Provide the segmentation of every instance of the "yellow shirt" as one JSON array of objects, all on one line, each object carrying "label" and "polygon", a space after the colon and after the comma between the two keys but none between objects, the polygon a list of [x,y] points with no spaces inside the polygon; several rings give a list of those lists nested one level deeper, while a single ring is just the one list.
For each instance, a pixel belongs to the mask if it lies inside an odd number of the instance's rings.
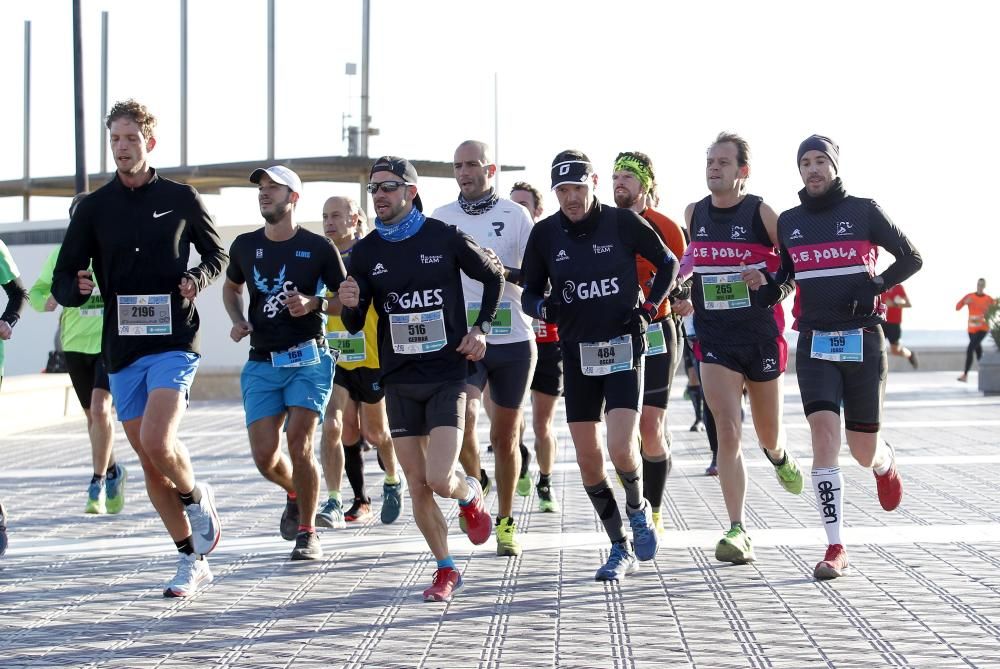
[{"label": "yellow shirt", "polygon": [[341,351],[337,366],[348,370],[362,367],[379,369],[379,362],[377,336],[377,315],[374,308],[369,307],[364,326],[361,332],[354,335],[348,333],[339,316],[328,316],[327,321],[327,341],[330,346]]}]

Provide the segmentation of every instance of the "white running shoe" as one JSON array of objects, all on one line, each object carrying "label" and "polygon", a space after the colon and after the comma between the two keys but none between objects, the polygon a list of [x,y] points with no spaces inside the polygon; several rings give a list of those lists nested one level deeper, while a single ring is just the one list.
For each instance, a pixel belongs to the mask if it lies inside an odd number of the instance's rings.
[{"label": "white running shoe", "polygon": [[210,485],[202,482],[195,485],[201,492],[200,502],[186,506],[186,511],[192,530],[192,543],[195,553],[202,555],[207,555],[215,548],[221,538],[221,523],[217,513],[213,491]]},{"label": "white running shoe", "polygon": [[163,595],[172,598],[193,596],[201,586],[211,583],[214,578],[206,558],[201,558],[196,554],[189,555],[181,553],[178,560],[177,572],[173,578],[166,584]]}]

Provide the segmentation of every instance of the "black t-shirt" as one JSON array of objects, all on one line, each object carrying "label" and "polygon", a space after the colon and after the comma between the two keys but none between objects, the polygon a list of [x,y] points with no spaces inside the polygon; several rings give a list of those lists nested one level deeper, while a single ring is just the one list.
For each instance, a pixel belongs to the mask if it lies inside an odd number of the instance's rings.
[{"label": "black t-shirt", "polygon": [[[345,326],[351,333],[362,329],[369,305],[374,307],[378,316],[378,335],[382,383],[423,383],[463,379],[469,374],[469,364],[465,357],[454,350],[468,331],[461,279],[461,272],[484,285],[480,318],[494,320],[503,284],[502,274],[470,236],[437,219],[427,218],[418,232],[410,238],[395,242],[385,241],[374,231],[352,246],[349,273],[359,284],[359,306],[354,308],[344,307],[341,316]],[[397,321],[411,317],[413,327],[424,331],[406,338],[407,325]],[[420,343],[415,337],[427,335],[426,352],[412,352]],[[395,327],[396,344],[408,347],[411,352],[397,352],[393,338]],[[437,336],[443,324],[444,342]]]},{"label": "black t-shirt", "polygon": [[248,319],[252,326],[251,345],[257,352],[265,353],[283,350],[312,339],[322,340],[324,336],[324,317],[318,310],[299,317],[292,317],[285,304],[287,293],[293,289],[304,295],[322,295],[324,286],[335,292],[346,275],[339,252],[329,239],[300,227],[290,239],[281,242],[268,240],[263,228],[237,236],[231,247],[227,277],[235,283],[248,285],[250,297]]}]

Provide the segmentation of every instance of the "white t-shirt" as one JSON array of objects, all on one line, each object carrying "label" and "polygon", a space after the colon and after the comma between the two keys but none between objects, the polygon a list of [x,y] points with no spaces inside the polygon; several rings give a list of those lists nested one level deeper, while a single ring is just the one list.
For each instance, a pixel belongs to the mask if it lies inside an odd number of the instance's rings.
[{"label": "white t-shirt", "polygon": [[[431,217],[453,225],[473,238],[481,247],[493,249],[505,267],[520,268],[528,239],[533,224],[527,211],[523,206],[505,198],[500,198],[495,206],[485,213],[478,215],[470,215],[465,212],[457,200],[436,209]],[[513,343],[535,339],[531,324],[531,318],[525,315],[521,307],[522,287],[507,282],[501,296],[501,307],[492,325],[493,329],[487,340],[496,344]],[[462,285],[467,311],[482,300],[482,284],[462,273]],[[510,326],[506,324],[506,314],[501,311],[510,308]]]}]

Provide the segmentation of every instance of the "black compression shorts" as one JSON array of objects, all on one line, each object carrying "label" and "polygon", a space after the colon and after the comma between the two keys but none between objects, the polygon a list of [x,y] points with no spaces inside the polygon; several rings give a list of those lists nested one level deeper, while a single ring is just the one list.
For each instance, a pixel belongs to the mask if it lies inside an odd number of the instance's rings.
[{"label": "black compression shorts", "polygon": [[395,438],[428,435],[433,428],[442,426],[455,427],[464,431],[465,423],[466,396],[464,380],[433,383],[391,383],[385,387],[387,413],[391,436]]},{"label": "black compression shorts", "polygon": [[536,354],[535,342],[531,340],[506,344],[487,344],[486,352],[483,359],[474,363],[475,370],[465,381],[482,391],[488,381],[490,388],[490,397],[496,405],[510,409],[519,409],[524,403],[535,366]]},{"label": "black compression shorts", "polygon": [[901,324],[890,323],[882,324],[883,333],[890,344],[898,344],[901,338]]},{"label": "black compression shorts", "polygon": [[787,360],[787,343],[782,335],[778,335],[774,340],[748,344],[727,344],[707,343],[699,339],[695,346],[695,354],[701,364],[717,364],[743,375],[747,380],[755,382],[765,382],[775,380],[785,371]]},{"label": "black compression shorts", "polygon": [[601,376],[588,376],[583,374],[580,360],[579,345],[562,341],[565,383],[564,398],[567,423],[600,421],[602,417],[602,408],[604,413],[616,408],[626,408],[639,412],[643,391],[644,369],[643,357],[640,353],[630,369]]},{"label": "black compression shorts", "polygon": [[97,388],[110,392],[110,384],[104,361],[101,354],[94,354],[66,351],[65,355],[67,370],[81,407],[85,410],[89,410],[91,405],[92,391]]},{"label": "black compression shorts", "polygon": [[538,357],[530,389],[554,397],[562,396],[563,391],[563,372],[562,355],[559,342],[537,343]]},{"label": "black compression shorts", "polygon": [[878,325],[863,331],[863,360],[859,362],[835,362],[811,357],[812,332],[801,332],[798,341],[796,355],[796,373],[805,414],[809,415],[817,411],[826,410],[839,414],[842,405],[846,429],[859,432],[873,433],[878,432],[887,376],[887,358],[882,330]]},{"label": "black compression shorts", "polygon": [[663,409],[667,408],[674,375],[677,365],[677,331],[671,318],[661,321],[665,347],[665,352],[652,356],[647,349],[645,362],[643,405]]},{"label": "black compression shorts", "polygon": [[385,393],[379,382],[380,370],[376,368],[364,367],[359,367],[351,369],[345,369],[338,366],[335,372],[334,383],[346,389],[351,400],[368,404],[376,404],[384,398]]}]

